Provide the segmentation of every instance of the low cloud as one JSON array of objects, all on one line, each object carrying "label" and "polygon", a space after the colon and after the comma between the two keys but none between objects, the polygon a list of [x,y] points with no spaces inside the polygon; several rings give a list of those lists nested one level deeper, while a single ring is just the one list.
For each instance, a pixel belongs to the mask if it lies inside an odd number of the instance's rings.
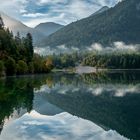
[{"label": "low cloud", "polygon": [[85,47],[87,48],[87,51],[95,51],[104,53],[109,52],[114,52],[119,51],[124,53],[127,52],[131,51],[132,52],[137,52],[139,50],[140,44],[135,44],[137,45],[130,44],[128,45],[122,42],[114,42],[112,46],[111,47],[109,46],[110,47],[105,47],[98,43],[93,44],[89,47]]},{"label": "low cloud", "polygon": [[130,44],[128,45],[122,42],[114,42],[112,46],[111,47],[109,46],[110,47],[105,47],[98,43],[95,43],[88,47],[83,48],[85,49],[80,49],[77,47],[73,47],[75,46],[68,47],[65,45],[61,45],[54,47],[53,48],[48,46],[44,47],[36,47],[34,48],[34,52],[41,55],[49,55],[54,54],[67,53],[80,52],[84,51],[91,52],[91,51],[101,53],[107,53],[120,52],[125,53],[132,52],[130,53],[135,52],[133,53],[138,52],[140,51],[139,47],[140,49],[140,44],[135,44],[137,45]]},{"label": "low cloud", "polygon": [[63,53],[67,53],[67,54],[79,51],[80,49],[77,47],[71,47],[69,48],[64,45],[59,45],[61,46],[57,46],[54,48],[48,47],[50,46],[44,47],[35,47],[34,50],[35,53],[45,56],[46,55],[58,54]]}]

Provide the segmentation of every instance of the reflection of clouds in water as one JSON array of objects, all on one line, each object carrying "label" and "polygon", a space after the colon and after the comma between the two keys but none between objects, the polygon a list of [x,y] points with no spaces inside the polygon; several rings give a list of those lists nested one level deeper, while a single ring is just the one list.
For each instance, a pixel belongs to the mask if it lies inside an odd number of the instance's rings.
[{"label": "reflection of clouds in water", "polygon": [[140,92],[140,86],[138,85],[118,85],[120,84],[116,85],[112,85],[110,84],[108,85],[101,85],[103,86],[99,85],[101,86],[98,85],[98,87],[94,86],[95,87],[90,88],[90,92],[94,95],[96,96],[100,95],[104,93],[108,93],[107,92],[115,96],[116,97],[122,97],[128,94],[139,94]]},{"label": "reflection of clouds in water", "polygon": [[0,138],[0,140],[30,140],[79,140],[128,140],[116,132],[111,130],[110,131],[106,131],[101,128],[93,123],[89,121],[73,116],[67,113],[63,113],[53,116],[49,116],[41,115],[34,111],[33,110],[30,114],[26,114],[19,119],[16,120],[11,123],[5,127]]},{"label": "reflection of clouds in water", "polygon": [[81,89],[79,88],[74,88],[73,87],[72,92],[77,92]]},{"label": "reflection of clouds in water", "polygon": [[13,121],[14,120],[15,120],[20,117],[27,112],[27,110],[22,108],[20,108],[17,110],[15,109],[12,114],[8,117],[5,117],[4,121],[4,125],[8,124],[8,123]]},{"label": "reflection of clouds in water", "polygon": [[71,92],[78,92],[79,90],[79,88],[74,88],[73,85],[66,85],[68,86],[64,85],[57,84],[51,88],[48,87],[48,85],[44,85],[39,88],[41,89],[34,89],[34,93],[44,93],[42,92],[46,93],[50,94],[48,93],[52,93],[55,94],[53,93],[63,94],[67,94]]},{"label": "reflection of clouds in water", "polygon": [[103,90],[103,88],[101,87],[97,88],[94,88],[96,89],[90,88],[89,87],[89,92],[93,93],[92,94],[97,96],[102,94]]},{"label": "reflection of clouds in water", "polygon": [[35,87],[34,92],[34,93],[38,93],[38,92],[42,93],[45,92],[50,93],[51,91],[51,89],[46,85],[44,85],[39,88],[41,89],[36,89]]},{"label": "reflection of clouds in water", "polygon": [[128,93],[140,93],[140,88],[136,87],[138,86],[132,86],[134,87],[130,87],[123,89],[118,89],[115,94],[115,96],[119,97],[123,97],[124,96]]},{"label": "reflection of clouds in water", "polygon": [[113,96],[118,97],[122,97],[128,94],[132,94],[131,93],[135,94],[139,94],[140,92],[140,86],[139,84],[133,85],[113,84],[115,85],[111,84],[95,84],[91,86],[89,85],[84,85],[82,84],[77,87],[77,86],[71,84],[69,85],[62,85],[56,84],[56,85],[51,88],[50,88],[46,85],[41,86],[40,90],[35,90],[35,93],[42,92],[49,93],[64,94],[75,93],[79,92],[79,93],[83,92],[87,93],[86,92],[93,94],[94,96],[98,96],[104,93],[112,94]]}]

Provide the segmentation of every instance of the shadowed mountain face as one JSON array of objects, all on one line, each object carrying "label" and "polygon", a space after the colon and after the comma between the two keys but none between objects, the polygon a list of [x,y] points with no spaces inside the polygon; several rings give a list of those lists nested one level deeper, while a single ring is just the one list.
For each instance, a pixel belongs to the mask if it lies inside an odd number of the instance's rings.
[{"label": "shadowed mountain face", "polygon": [[34,29],[40,31],[38,32],[42,32],[45,36],[47,36],[57,31],[63,27],[64,26],[56,23],[51,22],[47,22],[45,23],[41,23],[34,28]]},{"label": "shadowed mountain face", "polygon": [[61,29],[55,33],[51,35],[45,39],[44,40],[41,45],[44,46],[50,46],[55,47],[64,44],[68,47],[74,46],[85,49],[85,46],[89,46],[94,43],[100,43],[105,46],[110,45],[115,42],[117,41],[121,41],[128,44],[139,44],[140,42],[139,35],[140,37],[140,1],[138,0],[124,0],[116,5],[116,6],[98,14],[96,14],[87,18],[78,21],[70,24]]}]

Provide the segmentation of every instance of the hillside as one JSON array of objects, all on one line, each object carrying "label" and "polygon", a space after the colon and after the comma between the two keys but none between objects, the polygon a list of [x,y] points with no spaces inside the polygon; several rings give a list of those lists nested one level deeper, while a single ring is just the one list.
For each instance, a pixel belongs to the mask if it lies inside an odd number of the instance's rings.
[{"label": "hillside", "polygon": [[104,45],[109,45],[116,41],[122,41],[125,43],[135,44],[140,43],[140,37],[139,39],[140,33],[140,1],[138,0],[124,0],[116,5],[115,7],[109,9],[104,12],[97,14],[94,15],[70,24],[61,29],[48,37],[42,41],[40,46],[44,47],[45,46],[49,46],[53,47],[58,46],[64,44],[68,47],[75,46],[80,48],[85,48],[85,46],[88,46],[96,42],[100,43]]},{"label": "hillside", "polygon": [[91,15],[92,16],[99,14],[108,10],[110,8],[107,6],[105,6],[103,7],[96,12]]},{"label": "hillside", "polygon": [[29,32],[24,38],[20,38],[19,33],[17,36],[13,36],[13,32],[12,34],[4,25],[3,19],[2,19],[0,15],[0,77],[18,75],[32,74],[39,73],[48,73],[52,68],[52,64],[50,59],[44,58],[40,56],[35,54],[34,51],[33,45],[32,38],[31,34]]},{"label": "hillside", "polygon": [[5,26],[9,28],[9,29],[13,31],[14,35],[18,34],[16,33],[19,32],[21,36],[27,36],[25,35],[29,32],[32,34],[34,42],[37,42],[45,37],[45,36],[44,34],[29,27],[25,25],[21,22],[13,18],[12,18],[5,14],[1,12],[1,15],[3,19]]},{"label": "hillside", "polygon": [[63,27],[64,26],[56,23],[51,22],[47,22],[45,23],[41,23],[34,28],[36,30],[43,33],[46,37],[47,36],[57,31]]}]

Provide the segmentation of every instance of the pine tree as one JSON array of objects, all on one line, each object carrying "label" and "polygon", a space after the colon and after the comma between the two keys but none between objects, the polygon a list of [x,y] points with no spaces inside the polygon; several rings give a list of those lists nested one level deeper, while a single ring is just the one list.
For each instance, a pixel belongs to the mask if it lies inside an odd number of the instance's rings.
[{"label": "pine tree", "polygon": [[33,47],[33,41],[32,36],[29,32],[26,36],[25,41],[25,45],[27,49],[28,54],[27,59],[27,61],[28,63],[32,61],[33,57],[33,52],[34,54]]},{"label": "pine tree", "polygon": [[0,14],[0,29],[3,29],[4,27],[4,23],[2,18]]}]

